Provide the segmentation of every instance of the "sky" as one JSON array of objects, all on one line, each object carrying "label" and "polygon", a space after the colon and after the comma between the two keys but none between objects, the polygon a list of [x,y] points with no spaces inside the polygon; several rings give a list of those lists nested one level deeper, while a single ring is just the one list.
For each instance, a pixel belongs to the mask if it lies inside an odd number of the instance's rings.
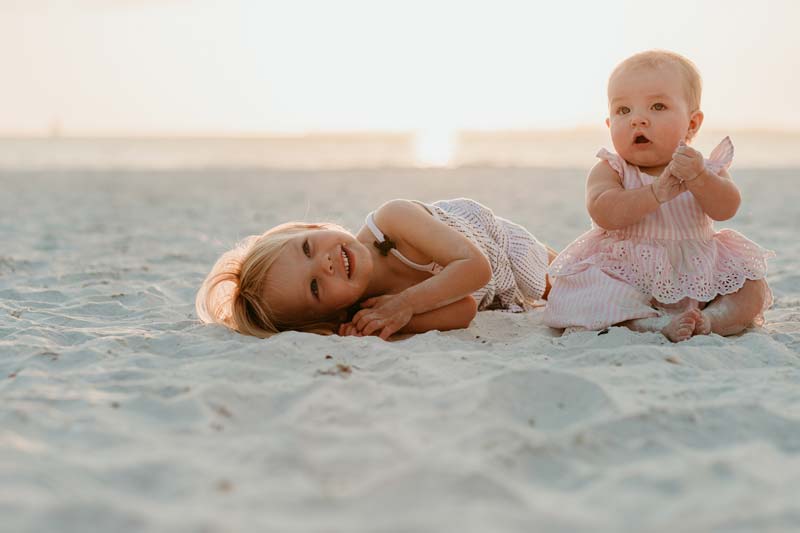
[{"label": "sky", "polygon": [[650,48],[667,48],[686,55],[700,67],[704,80],[705,127],[800,130],[800,31],[800,3],[789,0],[674,0],[662,3],[621,0],[589,1],[301,0],[0,0],[0,135],[45,135],[55,128],[68,135],[237,135],[365,130],[446,132],[467,129],[558,129],[602,127],[606,113],[606,79],[614,66],[630,54]]}]

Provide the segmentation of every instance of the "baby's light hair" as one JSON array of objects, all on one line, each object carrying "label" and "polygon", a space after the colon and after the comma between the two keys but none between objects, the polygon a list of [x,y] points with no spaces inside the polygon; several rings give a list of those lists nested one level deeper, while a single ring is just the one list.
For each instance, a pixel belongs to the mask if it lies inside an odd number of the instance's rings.
[{"label": "baby's light hair", "polygon": [[205,323],[218,323],[243,334],[264,338],[285,330],[303,331],[321,334],[332,334],[340,321],[339,316],[318,320],[309,320],[302,317],[292,317],[280,316],[263,297],[263,290],[268,271],[292,237],[301,232],[314,229],[341,228],[333,223],[312,224],[299,222],[289,222],[275,227],[260,235],[248,236],[219,258],[204,281],[196,296],[195,306],[198,317]]},{"label": "baby's light hair", "polygon": [[615,76],[625,69],[635,69],[645,67],[655,68],[665,65],[673,65],[677,67],[683,76],[686,88],[687,101],[691,112],[698,111],[700,107],[702,88],[702,79],[698,69],[692,61],[680,54],[666,50],[653,49],[641,52],[627,58],[617,65],[609,77],[609,85]]}]

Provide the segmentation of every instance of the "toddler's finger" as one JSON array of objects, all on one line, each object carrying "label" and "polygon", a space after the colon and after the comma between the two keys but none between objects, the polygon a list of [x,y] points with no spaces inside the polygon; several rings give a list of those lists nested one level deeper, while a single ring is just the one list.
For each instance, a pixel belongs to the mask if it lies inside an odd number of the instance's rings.
[{"label": "toddler's finger", "polygon": [[368,323],[365,326],[362,330],[362,334],[366,336],[372,335],[378,328],[379,325],[376,320],[373,320]]},{"label": "toddler's finger", "polygon": [[354,315],[350,323],[353,324],[358,324],[358,322],[371,310],[367,309],[361,309]]},{"label": "toddler's finger", "polygon": [[372,297],[360,303],[361,307],[370,307],[374,306],[377,300],[377,298],[376,297]]},{"label": "toddler's finger", "polygon": [[[358,330],[364,333],[368,325],[375,320],[379,318],[376,316],[371,314],[363,316],[358,322],[357,325]],[[368,334],[370,333],[365,333]]]}]

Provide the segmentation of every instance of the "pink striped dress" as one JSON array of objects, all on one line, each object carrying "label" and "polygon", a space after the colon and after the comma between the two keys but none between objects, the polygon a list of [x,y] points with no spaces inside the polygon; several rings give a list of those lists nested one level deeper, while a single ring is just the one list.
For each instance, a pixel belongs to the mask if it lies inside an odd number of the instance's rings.
[{"label": "pink striped dress", "polygon": [[[766,276],[767,258],[775,255],[735,231],[726,229],[716,232],[713,227],[713,220],[705,214],[691,192],[687,190],[631,226],[618,230],[606,230],[592,223],[592,229],[578,238],[563,250],[549,268],[552,284],[544,316],[544,323],[554,328],[579,327],[597,330],[628,320],[662,315],[659,310],[674,304],[684,305],[692,301],[709,302],[718,295],[730,294],[740,289],[748,279],[760,279]],[[644,173],[617,155],[603,149],[596,155],[620,174],[625,190],[651,185],[655,177]],[[727,136],[712,152],[705,164],[713,172],[729,168],[733,157],[733,145]],[[763,309],[767,309],[773,301],[770,293]],[[763,313],[755,322],[763,323]]]}]

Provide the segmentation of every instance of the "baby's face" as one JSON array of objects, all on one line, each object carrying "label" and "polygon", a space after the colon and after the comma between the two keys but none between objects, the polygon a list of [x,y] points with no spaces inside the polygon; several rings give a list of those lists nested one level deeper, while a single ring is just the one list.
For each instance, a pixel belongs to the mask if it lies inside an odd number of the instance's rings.
[{"label": "baby's face", "polygon": [[627,161],[645,170],[651,169],[658,173],[668,164],[680,141],[690,140],[690,132],[696,131],[702,121],[702,113],[689,107],[685,80],[676,66],[664,65],[659,67],[642,67],[624,69],[611,79],[609,85],[609,117],[606,122],[609,127],[616,152]]},{"label": "baby's face", "polygon": [[295,235],[286,245],[268,271],[264,297],[280,317],[295,317],[312,320],[327,319],[348,308],[360,300],[368,285],[372,270],[372,259],[368,250],[350,233],[334,229],[311,229]]}]

